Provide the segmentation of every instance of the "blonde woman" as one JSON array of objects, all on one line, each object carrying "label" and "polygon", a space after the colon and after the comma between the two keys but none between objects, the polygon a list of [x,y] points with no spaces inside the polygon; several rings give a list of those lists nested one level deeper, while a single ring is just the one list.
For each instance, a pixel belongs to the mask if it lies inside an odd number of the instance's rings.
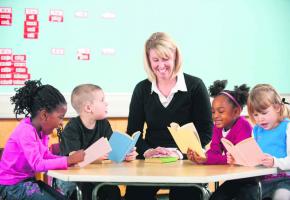
[{"label": "blonde woman", "polygon": [[[167,128],[171,122],[176,122],[181,126],[187,123],[194,122],[200,137],[203,147],[210,141],[212,132],[212,123],[210,101],[205,85],[201,79],[182,72],[182,61],[179,49],[175,43],[166,33],[158,32],[152,34],[145,44],[145,68],[148,78],[138,83],[135,88],[131,99],[128,122],[127,133],[131,134],[137,131],[143,131],[145,122],[147,126],[146,133],[144,140],[141,136],[137,144],[137,150],[141,158],[152,157],[158,155],[162,155],[175,156],[182,160],[184,155],[179,151]],[[157,191],[161,188],[157,187],[146,187],[128,186],[126,192],[126,200],[155,200]],[[170,190],[169,198],[175,200],[186,199],[190,196],[193,199],[200,199],[200,192],[198,188],[190,187],[171,187]]]}]

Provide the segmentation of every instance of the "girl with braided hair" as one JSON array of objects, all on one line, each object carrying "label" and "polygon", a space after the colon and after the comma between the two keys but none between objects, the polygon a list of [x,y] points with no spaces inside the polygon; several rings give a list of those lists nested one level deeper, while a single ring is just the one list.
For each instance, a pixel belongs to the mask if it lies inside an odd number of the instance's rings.
[{"label": "girl with braided hair", "polygon": [[63,119],[67,109],[67,105],[64,97],[57,89],[50,85],[42,85],[40,80],[32,81],[26,81],[24,86],[16,90],[16,94],[11,98],[11,102],[15,105],[14,110],[16,116],[24,114],[25,118],[20,121],[19,125],[15,128],[7,142],[4,149],[0,164],[0,199],[14,200],[15,199],[43,199],[47,200],[58,199],[64,199],[64,197],[47,185],[40,181],[36,181],[34,177],[36,172],[44,172],[51,169],[67,169],[68,166],[78,163],[84,159],[84,151],[81,150],[70,156],[56,156],[49,152],[48,147],[48,135],[52,133],[54,129],[62,126]]}]

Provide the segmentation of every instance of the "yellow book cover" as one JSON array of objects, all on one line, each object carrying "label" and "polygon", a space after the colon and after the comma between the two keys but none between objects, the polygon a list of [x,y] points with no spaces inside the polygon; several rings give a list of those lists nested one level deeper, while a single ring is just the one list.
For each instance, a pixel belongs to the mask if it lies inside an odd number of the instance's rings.
[{"label": "yellow book cover", "polygon": [[186,154],[188,149],[189,148],[198,153],[200,156],[205,158],[206,157],[204,151],[202,147],[198,133],[193,123],[189,123],[184,125],[180,127],[178,123],[172,122],[168,128],[177,145],[183,154]]}]

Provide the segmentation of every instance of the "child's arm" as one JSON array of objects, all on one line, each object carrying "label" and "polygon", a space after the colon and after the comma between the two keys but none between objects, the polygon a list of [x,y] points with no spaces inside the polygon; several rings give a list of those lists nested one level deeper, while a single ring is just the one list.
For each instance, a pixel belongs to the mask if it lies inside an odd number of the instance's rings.
[{"label": "child's arm", "polygon": [[67,157],[59,157],[51,159],[46,159],[45,156],[47,150],[48,152],[48,148],[40,141],[42,140],[37,139],[34,128],[30,129],[27,128],[22,130],[22,132],[19,132],[18,138],[18,142],[19,148],[21,148],[22,149],[26,160],[29,164],[31,168],[34,172],[43,172],[52,169],[65,169],[68,167],[67,162]]},{"label": "child's arm", "polygon": [[207,162],[207,156],[206,158],[202,157],[196,153],[196,152],[189,148],[188,149],[187,154],[187,158],[193,162],[199,164],[203,164]]},{"label": "child's arm", "polygon": [[[214,132],[210,150],[207,153],[208,160],[206,164],[227,164],[227,156],[223,154],[223,146],[221,142],[222,135],[221,131],[214,127]],[[251,137],[252,129],[251,125],[249,123],[244,117],[240,117],[233,127],[231,129],[228,135],[227,139],[231,141],[234,145],[238,143],[247,138]]]},{"label": "child's arm", "polygon": [[47,135],[43,135],[42,141],[44,145],[44,150],[43,148],[44,154],[44,159],[52,159],[60,157],[60,156],[54,154],[47,148],[46,147],[48,146],[49,140],[49,136]]},{"label": "child's arm", "polygon": [[276,167],[280,168],[282,170],[289,170],[290,168],[290,121],[287,126],[286,133],[286,140],[287,156],[284,158],[278,158],[272,157],[274,158],[274,162],[273,166]]},{"label": "child's arm", "polygon": [[213,134],[211,143],[210,148],[206,153],[207,161],[206,160],[205,164],[227,164],[227,160],[226,155],[223,155],[223,152],[221,140],[222,136],[218,129],[215,127],[214,126],[213,133]]},{"label": "child's arm", "polygon": [[235,164],[235,161],[232,155],[228,152],[226,153],[227,159],[227,163],[231,165]]},{"label": "child's arm", "polygon": [[267,167],[273,167],[274,165],[274,157],[270,155],[266,154],[264,154],[264,156],[261,161],[261,164]]},{"label": "child's arm", "polygon": [[78,150],[67,157],[67,162],[68,166],[70,166],[78,163],[84,160],[85,153],[84,150]]}]

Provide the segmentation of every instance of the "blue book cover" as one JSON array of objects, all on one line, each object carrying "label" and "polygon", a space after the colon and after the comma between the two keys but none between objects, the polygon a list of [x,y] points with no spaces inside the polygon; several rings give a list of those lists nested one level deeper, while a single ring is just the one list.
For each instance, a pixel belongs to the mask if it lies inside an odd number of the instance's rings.
[{"label": "blue book cover", "polygon": [[118,163],[123,161],[132,148],[135,147],[136,144],[141,133],[140,131],[135,132],[132,136],[128,135],[127,133],[123,133],[114,131],[111,136],[109,140],[110,145],[112,149],[113,150],[109,153],[109,157],[108,158],[113,161]]}]

